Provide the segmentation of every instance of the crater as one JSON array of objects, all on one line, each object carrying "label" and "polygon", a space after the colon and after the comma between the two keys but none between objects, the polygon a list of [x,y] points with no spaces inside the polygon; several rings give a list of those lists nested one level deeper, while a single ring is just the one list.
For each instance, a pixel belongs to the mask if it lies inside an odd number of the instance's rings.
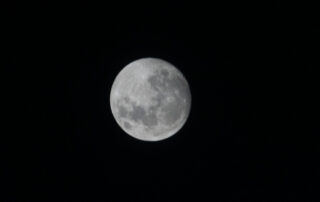
[{"label": "crater", "polygon": [[181,116],[185,107],[185,105],[182,101],[182,99],[176,96],[175,95],[173,101],[167,103],[161,110],[164,112],[165,116],[165,122],[169,125],[176,123],[176,122]]},{"label": "crater", "polygon": [[126,97],[123,97],[124,102],[128,104],[131,104],[131,101],[129,97],[128,96],[124,96]]},{"label": "crater", "polygon": [[132,127],[130,123],[126,121],[124,123],[124,127],[129,130],[133,128]]}]

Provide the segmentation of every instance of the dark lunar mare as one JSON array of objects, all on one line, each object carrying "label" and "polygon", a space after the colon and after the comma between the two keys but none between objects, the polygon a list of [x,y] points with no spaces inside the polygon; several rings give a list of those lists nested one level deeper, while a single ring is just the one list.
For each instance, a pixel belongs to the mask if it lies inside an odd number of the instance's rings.
[{"label": "dark lunar mare", "polygon": [[[141,107],[136,105],[135,103],[131,101],[129,97],[125,97],[124,100],[126,103],[133,107],[133,109],[132,111],[128,111],[126,107],[122,105],[120,104],[122,103],[117,103],[119,111],[119,117],[122,118],[128,118],[136,122],[142,121],[143,124],[150,128],[158,124],[157,118],[155,112],[156,109],[154,109],[154,113],[146,113],[145,109]],[[124,125],[127,129],[132,128],[130,127],[131,125],[127,122],[125,122]]]},{"label": "dark lunar mare", "polygon": [[132,127],[131,124],[129,122],[125,121],[124,122],[124,127],[128,129],[129,131]]}]

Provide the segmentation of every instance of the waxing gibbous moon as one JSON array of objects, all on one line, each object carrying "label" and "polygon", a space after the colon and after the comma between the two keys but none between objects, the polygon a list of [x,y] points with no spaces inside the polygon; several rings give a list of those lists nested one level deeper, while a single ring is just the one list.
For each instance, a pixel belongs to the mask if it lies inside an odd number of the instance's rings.
[{"label": "waxing gibbous moon", "polygon": [[117,123],[126,133],[135,138],[145,141],[159,141],[170,137],[178,132],[183,126],[188,118],[191,106],[191,95],[188,83],[183,75],[178,69],[168,62],[157,58],[143,58],[134,61],[123,68],[116,77],[112,86],[110,96],[110,104],[112,113]]}]

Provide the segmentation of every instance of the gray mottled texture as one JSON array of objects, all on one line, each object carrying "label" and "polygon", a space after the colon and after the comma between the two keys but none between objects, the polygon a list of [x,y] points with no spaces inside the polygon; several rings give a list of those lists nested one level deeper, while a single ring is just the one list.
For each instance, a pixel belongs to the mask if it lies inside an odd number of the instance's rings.
[{"label": "gray mottled texture", "polygon": [[162,140],[171,136],[177,132],[184,124],[189,114],[191,103],[191,96],[188,84],[181,72],[168,62],[154,58],[144,58],[133,62],[127,65],[118,75],[112,87],[110,100],[112,111],[118,123],[128,134],[141,140],[154,141]]},{"label": "gray mottled texture", "polygon": [[[173,123],[177,120],[178,120],[186,106],[182,99],[184,96],[188,94],[188,90],[189,90],[187,87],[186,82],[182,77],[178,76],[174,76],[171,80],[168,76],[169,75],[167,71],[166,70],[162,70],[160,75],[159,72],[155,75],[151,76],[148,80],[148,81],[153,89],[158,92],[158,94],[156,98],[155,98],[163,108],[161,109],[166,115],[166,120],[167,124],[172,123]],[[172,96],[174,101],[164,104],[164,100],[167,96]],[[175,94],[176,91],[179,94]],[[162,93],[165,92],[166,94]]]},{"label": "gray mottled texture", "polygon": [[[157,125],[158,120],[157,122],[156,111],[158,110],[159,106],[151,106],[147,113],[144,108],[136,105],[127,97],[123,99],[125,100],[125,102],[131,106],[132,106],[133,110],[129,111],[128,111],[126,107],[120,104],[119,105],[118,107],[119,111],[119,116],[122,118],[128,118],[136,122],[141,122],[148,127],[153,127],[151,126]],[[153,111],[152,112],[152,113],[149,112]]]},{"label": "gray mottled texture", "polygon": [[131,124],[126,121],[124,123],[124,127],[130,130],[132,128]]}]

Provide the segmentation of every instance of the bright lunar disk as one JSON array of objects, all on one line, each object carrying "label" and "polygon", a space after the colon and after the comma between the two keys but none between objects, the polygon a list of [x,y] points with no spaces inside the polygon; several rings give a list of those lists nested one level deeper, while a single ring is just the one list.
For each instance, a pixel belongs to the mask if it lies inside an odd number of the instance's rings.
[{"label": "bright lunar disk", "polygon": [[163,60],[155,58],[143,58],[132,62],[123,68],[117,76],[112,86],[110,97],[111,110],[114,117],[119,126],[129,135],[140,140],[149,141],[158,141],[170,137],[179,131],[185,123],[189,115],[191,104],[191,95],[188,83],[180,71],[171,64]]}]

